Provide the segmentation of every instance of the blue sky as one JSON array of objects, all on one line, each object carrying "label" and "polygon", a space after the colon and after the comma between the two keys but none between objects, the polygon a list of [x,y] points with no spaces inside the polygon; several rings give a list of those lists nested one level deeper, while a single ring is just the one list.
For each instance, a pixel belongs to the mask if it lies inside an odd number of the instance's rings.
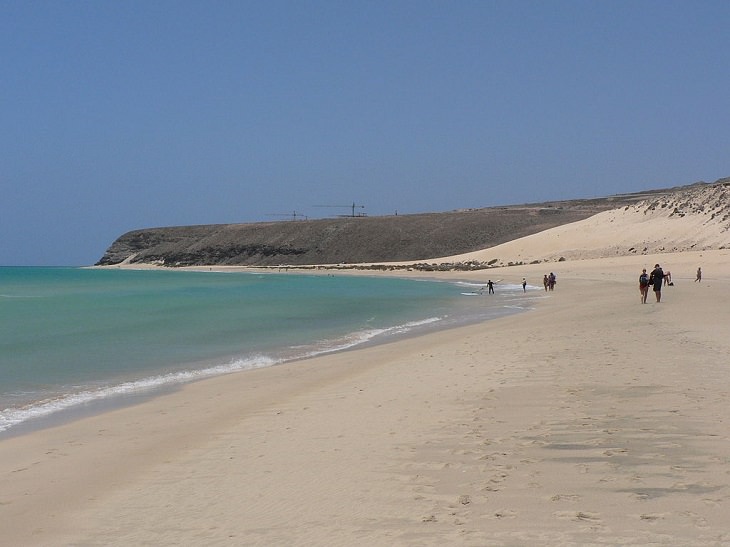
[{"label": "blue sky", "polygon": [[360,203],[368,215],[402,214],[597,196],[677,185],[730,176],[730,54],[727,45],[730,1],[399,1],[57,1],[0,1],[0,265],[82,265],[94,263],[117,236],[132,229],[159,226],[283,220],[292,212],[316,218],[348,211],[313,206]]}]

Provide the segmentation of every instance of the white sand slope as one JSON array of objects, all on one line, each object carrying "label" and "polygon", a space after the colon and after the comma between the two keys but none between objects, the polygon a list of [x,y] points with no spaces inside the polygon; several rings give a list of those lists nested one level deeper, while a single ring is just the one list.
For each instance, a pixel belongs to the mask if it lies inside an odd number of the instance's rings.
[{"label": "white sand slope", "polygon": [[439,262],[479,261],[488,262],[494,261],[495,266],[524,263],[595,258],[604,258],[637,254],[649,254],[730,248],[730,182],[710,185],[705,185],[645,200],[635,205],[604,212],[582,221],[562,226],[487,249],[435,260]]}]

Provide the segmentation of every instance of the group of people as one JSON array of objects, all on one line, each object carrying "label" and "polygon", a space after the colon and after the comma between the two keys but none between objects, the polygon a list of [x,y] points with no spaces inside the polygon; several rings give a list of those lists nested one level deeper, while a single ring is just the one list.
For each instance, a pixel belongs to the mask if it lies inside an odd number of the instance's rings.
[{"label": "group of people", "polygon": [[[654,292],[657,303],[661,302],[661,293],[663,285],[673,285],[670,271],[665,272],[659,264],[655,264],[654,268],[648,275],[646,269],[643,269],[639,277],[639,286],[642,304],[646,303],[650,286]],[[552,272],[544,275],[543,282],[545,291],[553,291],[556,284],[556,275]],[[494,294],[494,282],[490,279],[487,283],[488,294]],[[695,282],[700,282],[702,277],[701,267],[697,269]],[[524,293],[526,290],[527,283],[524,277],[521,284]]]},{"label": "group of people", "polygon": [[[646,303],[649,289],[650,286],[655,294],[657,304],[661,301],[661,291],[663,285],[673,285],[670,271],[665,272],[657,263],[651,273],[647,275],[647,270],[643,269],[639,277],[639,285],[642,303]],[[701,281],[702,273],[698,267],[695,282]]]},{"label": "group of people", "polygon": [[545,274],[543,280],[544,287],[545,291],[553,291],[555,287],[556,283],[556,275],[552,272],[549,274]]},{"label": "group of people", "polygon": [[[487,282],[486,287],[487,285],[488,294],[494,294],[494,286],[495,282],[490,279]],[[522,280],[521,285],[524,293],[525,292],[526,292],[527,283],[526,278],[523,277]],[[483,287],[482,287],[479,292],[482,293],[483,291]],[[553,277],[554,279],[554,276],[552,273]]]}]

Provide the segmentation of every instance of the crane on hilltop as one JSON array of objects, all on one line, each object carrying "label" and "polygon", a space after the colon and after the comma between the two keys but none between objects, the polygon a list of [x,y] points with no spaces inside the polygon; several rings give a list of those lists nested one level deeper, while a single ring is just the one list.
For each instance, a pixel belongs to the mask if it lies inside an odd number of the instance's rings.
[{"label": "crane on hilltop", "polygon": [[363,212],[356,214],[355,208],[359,208],[363,209],[366,207],[363,205],[359,205],[354,202],[350,205],[316,205],[313,207],[324,208],[338,208],[342,209],[344,208],[351,209],[351,215],[337,215],[343,217],[364,217],[368,215]]}]

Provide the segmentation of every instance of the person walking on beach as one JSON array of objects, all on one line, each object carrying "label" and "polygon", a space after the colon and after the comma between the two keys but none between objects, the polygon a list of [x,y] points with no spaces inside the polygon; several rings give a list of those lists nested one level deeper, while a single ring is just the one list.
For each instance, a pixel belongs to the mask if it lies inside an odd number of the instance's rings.
[{"label": "person walking on beach", "polygon": [[653,270],[650,275],[650,283],[653,287],[657,303],[661,302],[661,293],[664,275],[663,271],[659,264],[656,264]]},{"label": "person walking on beach", "polygon": [[526,287],[527,283],[526,282],[526,278],[523,277],[522,282],[523,293],[526,292]]},{"label": "person walking on beach", "polygon": [[697,271],[696,276],[695,282],[701,282],[702,273],[701,268],[702,267],[698,267]]},{"label": "person walking on beach", "polygon": [[487,281],[488,290],[488,294],[494,294],[494,284],[492,280],[491,279]]},{"label": "person walking on beach", "polygon": [[642,273],[639,277],[639,284],[641,299],[641,303],[645,304],[647,299],[649,287],[649,276],[646,271],[647,270],[643,268]]},{"label": "person walking on beach", "polygon": [[556,283],[556,276],[552,271],[549,275],[548,279],[549,283],[548,283],[550,292],[551,291],[553,291]]},{"label": "person walking on beach", "polygon": [[548,291],[549,283],[549,279],[547,274],[545,274],[544,277],[543,281],[544,285],[544,288],[546,292]]}]

